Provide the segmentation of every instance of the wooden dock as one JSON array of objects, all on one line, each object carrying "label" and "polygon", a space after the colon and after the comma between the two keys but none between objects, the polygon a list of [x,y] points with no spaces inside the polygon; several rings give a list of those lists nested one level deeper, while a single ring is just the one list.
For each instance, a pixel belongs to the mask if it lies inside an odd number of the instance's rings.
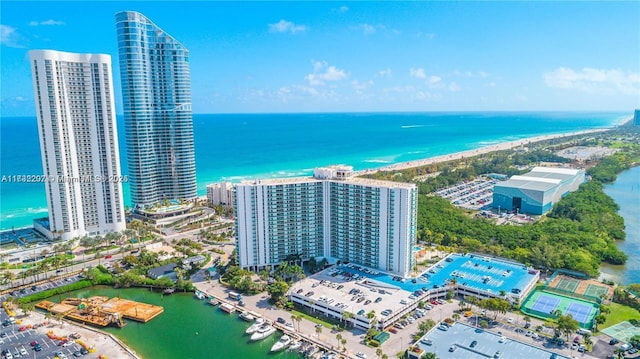
[{"label": "wooden dock", "polygon": [[164,311],[163,307],[133,301],[119,298],[112,298],[97,296],[87,298],[68,298],[63,300],[60,304],[48,301],[39,302],[36,307],[78,322],[104,327],[112,324],[116,326],[121,327],[125,325],[123,318],[129,319],[145,323],[159,315]]},{"label": "wooden dock", "polygon": [[102,304],[102,311],[109,313],[119,313],[125,318],[145,323],[160,315],[164,311],[163,307],[134,301],[115,297]]}]

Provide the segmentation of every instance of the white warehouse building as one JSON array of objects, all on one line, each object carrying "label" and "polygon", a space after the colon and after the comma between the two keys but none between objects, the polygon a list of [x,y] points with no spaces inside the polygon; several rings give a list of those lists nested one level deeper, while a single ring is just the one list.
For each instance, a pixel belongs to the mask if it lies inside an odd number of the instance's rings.
[{"label": "white warehouse building", "polygon": [[415,184],[402,183],[365,179],[354,177],[352,167],[346,166],[332,166],[314,169],[314,177],[280,179],[246,182],[236,185],[235,197],[236,219],[236,238],[238,262],[241,267],[258,270],[266,266],[274,266],[293,256],[298,256],[303,260],[325,258],[329,260],[355,263],[404,277],[409,276],[415,263],[413,252],[416,240],[417,190]]}]

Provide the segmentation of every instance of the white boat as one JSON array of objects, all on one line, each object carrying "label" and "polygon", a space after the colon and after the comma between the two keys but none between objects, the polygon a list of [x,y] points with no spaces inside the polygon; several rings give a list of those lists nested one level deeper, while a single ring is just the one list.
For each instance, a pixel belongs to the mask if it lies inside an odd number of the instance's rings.
[{"label": "white boat", "polygon": [[262,325],[264,323],[264,319],[262,318],[258,318],[255,323],[250,326],[245,332],[247,334],[252,334],[256,332]]},{"label": "white boat", "polygon": [[271,348],[271,352],[276,352],[281,351],[285,349],[291,344],[292,340],[288,335],[283,335]]},{"label": "white boat", "polygon": [[211,298],[207,301],[210,305],[211,305],[215,306],[219,304],[219,301],[213,297]]},{"label": "white boat", "polygon": [[302,346],[302,342],[298,341],[293,341],[290,345],[288,349],[288,351],[295,351],[301,347]]},{"label": "white boat", "polygon": [[242,319],[246,321],[253,321],[255,318],[250,312],[246,311],[244,311],[238,316]]},{"label": "white boat", "polygon": [[205,298],[206,297],[205,294],[198,290],[196,290],[196,298],[200,299],[201,300]]},{"label": "white boat", "polygon": [[253,333],[251,337],[251,341],[256,341],[264,339],[268,337],[276,332],[276,329],[270,325],[265,323],[254,333]]},{"label": "white boat", "polygon": [[234,306],[228,303],[222,303],[219,308],[224,311],[228,313],[232,313],[234,310]]}]

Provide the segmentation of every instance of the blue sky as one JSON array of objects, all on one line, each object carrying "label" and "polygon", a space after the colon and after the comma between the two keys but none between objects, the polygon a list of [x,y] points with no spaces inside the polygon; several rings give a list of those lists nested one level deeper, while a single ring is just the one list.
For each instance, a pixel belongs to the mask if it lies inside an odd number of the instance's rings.
[{"label": "blue sky", "polygon": [[124,10],[138,10],[190,49],[193,105],[194,113],[317,112],[544,110],[630,110],[640,107],[640,2],[353,2],[168,2],[97,2],[1,1],[0,6],[0,111],[3,116],[34,116],[33,90],[27,52],[31,49],[54,49],[64,51],[106,53],[112,55],[117,112],[122,113],[114,13]]}]

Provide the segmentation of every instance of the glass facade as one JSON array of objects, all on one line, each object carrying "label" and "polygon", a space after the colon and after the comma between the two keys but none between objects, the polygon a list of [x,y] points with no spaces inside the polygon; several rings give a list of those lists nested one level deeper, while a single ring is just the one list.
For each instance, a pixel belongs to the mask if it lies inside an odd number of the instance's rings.
[{"label": "glass facade", "polygon": [[136,206],[145,207],[164,199],[192,199],[197,196],[189,66],[189,52],[184,46],[140,13],[134,12],[121,12],[116,14],[116,21],[123,99],[128,163],[132,203]]}]

